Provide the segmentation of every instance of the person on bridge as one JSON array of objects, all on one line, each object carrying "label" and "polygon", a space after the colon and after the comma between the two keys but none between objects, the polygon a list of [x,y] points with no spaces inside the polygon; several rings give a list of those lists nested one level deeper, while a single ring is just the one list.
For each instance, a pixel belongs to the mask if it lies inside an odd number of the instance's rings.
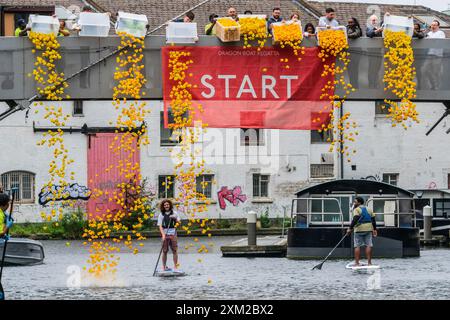
[{"label": "person on bridge", "polygon": [[177,240],[177,234],[176,229],[181,221],[179,215],[175,212],[173,208],[173,204],[170,200],[166,199],[161,202],[160,209],[161,213],[158,218],[157,226],[159,227],[163,243],[162,256],[163,271],[167,271],[171,270],[167,266],[167,256],[170,244],[170,246],[173,255],[174,269],[176,271],[178,267]]},{"label": "person on bridge", "polygon": [[375,215],[372,210],[364,206],[364,199],[360,197],[356,197],[354,201],[353,212],[353,218],[350,226],[347,231],[347,234],[351,234],[354,229],[354,246],[355,266],[360,266],[361,247],[364,246],[366,247],[365,252],[368,263],[368,265],[372,265],[372,249],[373,245],[372,238],[377,236],[377,228],[376,224]]}]

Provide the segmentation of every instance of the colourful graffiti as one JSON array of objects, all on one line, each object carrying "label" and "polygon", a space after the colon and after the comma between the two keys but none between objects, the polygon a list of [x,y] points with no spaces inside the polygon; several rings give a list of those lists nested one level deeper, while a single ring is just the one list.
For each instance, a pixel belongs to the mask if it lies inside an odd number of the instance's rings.
[{"label": "colourful graffiti", "polygon": [[242,195],[242,190],[240,186],[235,186],[232,190],[228,189],[228,188],[229,187],[223,186],[218,193],[219,207],[223,210],[227,209],[226,208],[226,204],[225,200],[226,200],[234,205],[232,206],[238,206],[239,202],[243,203],[247,200],[247,196],[243,194]]},{"label": "colourful graffiti", "polygon": [[[82,186],[77,183],[74,183],[63,187],[55,185],[50,188],[47,186],[42,188],[38,196],[38,201],[40,205],[45,206],[48,202],[52,201],[75,200],[87,200],[91,197],[91,192],[86,186]],[[53,196],[56,194],[58,197]]]}]

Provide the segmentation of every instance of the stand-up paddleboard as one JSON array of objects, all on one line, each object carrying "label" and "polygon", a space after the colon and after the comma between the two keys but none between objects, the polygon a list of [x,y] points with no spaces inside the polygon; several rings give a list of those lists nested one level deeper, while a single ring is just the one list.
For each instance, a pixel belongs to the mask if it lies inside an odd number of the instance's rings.
[{"label": "stand-up paddleboard", "polygon": [[346,269],[349,269],[357,271],[365,271],[381,269],[379,265],[369,265],[361,263],[357,266],[356,266],[354,262],[351,262],[346,265]]},{"label": "stand-up paddleboard", "polygon": [[155,276],[162,277],[177,277],[186,276],[186,274],[184,271],[178,270],[168,270],[162,271],[162,270],[156,272]]}]

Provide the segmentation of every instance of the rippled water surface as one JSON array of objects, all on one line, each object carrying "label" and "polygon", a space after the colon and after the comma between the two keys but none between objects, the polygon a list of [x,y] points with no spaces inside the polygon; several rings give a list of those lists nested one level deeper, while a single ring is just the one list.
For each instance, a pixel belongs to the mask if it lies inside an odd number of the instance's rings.
[{"label": "rippled water surface", "polygon": [[[398,259],[381,259],[374,262],[383,266],[380,271],[373,273],[363,273],[344,269],[348,261],[338,260],[326,262],[321,270],[310,270],[318,261],[299,261],[282,258],[222,258],[219,247],[241,237],[217,237],[207,242],[213,242],[214,246],[208,254],[197,254],[194,248],[180,253],[181,268],[189,275],[185,277],[173,278],[165,278],[151,277],[159,253],[160,243],[157,239],[147,240],[142,253],[134,255],[126,250],[121,253],[117,280],[113,282],[105,281],[92,281],[82,276],[81,288],[68,288],[67,283],[71,272],[79,267],[85,266],[88,255],[87,248],[77,241],[66,247],[66,241],[43,241],[46,256],[45,264],[26,267],[9,267],[4,269],[3,284],[7,299],[166,299],[167,295],[175,299],[450,299],[450,249],[423,250],[420,258]],[[185,244],[193,243],[191,239],[179,238],[180,248],[184,248]]]}]

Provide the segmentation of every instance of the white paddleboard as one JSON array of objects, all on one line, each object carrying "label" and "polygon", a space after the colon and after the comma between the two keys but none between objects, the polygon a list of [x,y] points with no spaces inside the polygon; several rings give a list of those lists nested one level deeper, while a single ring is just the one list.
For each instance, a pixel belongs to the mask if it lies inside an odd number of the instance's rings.
[{"label": "white paddleboard", "polygon": [[354,262],[351,262],[346,265],[346,269],[357,270],[363,271],[364,270],[375,270],[380,269],[380,266],[378,265],[369,265],[361,263],[357,266],[355,266]]},{"label": "white paddleboard", "polygon": [[159,277],[176,277],[185,276],[186,274],[186,273],[180,270],[168,270],[166,271],[157,271],[155,275]]}]

